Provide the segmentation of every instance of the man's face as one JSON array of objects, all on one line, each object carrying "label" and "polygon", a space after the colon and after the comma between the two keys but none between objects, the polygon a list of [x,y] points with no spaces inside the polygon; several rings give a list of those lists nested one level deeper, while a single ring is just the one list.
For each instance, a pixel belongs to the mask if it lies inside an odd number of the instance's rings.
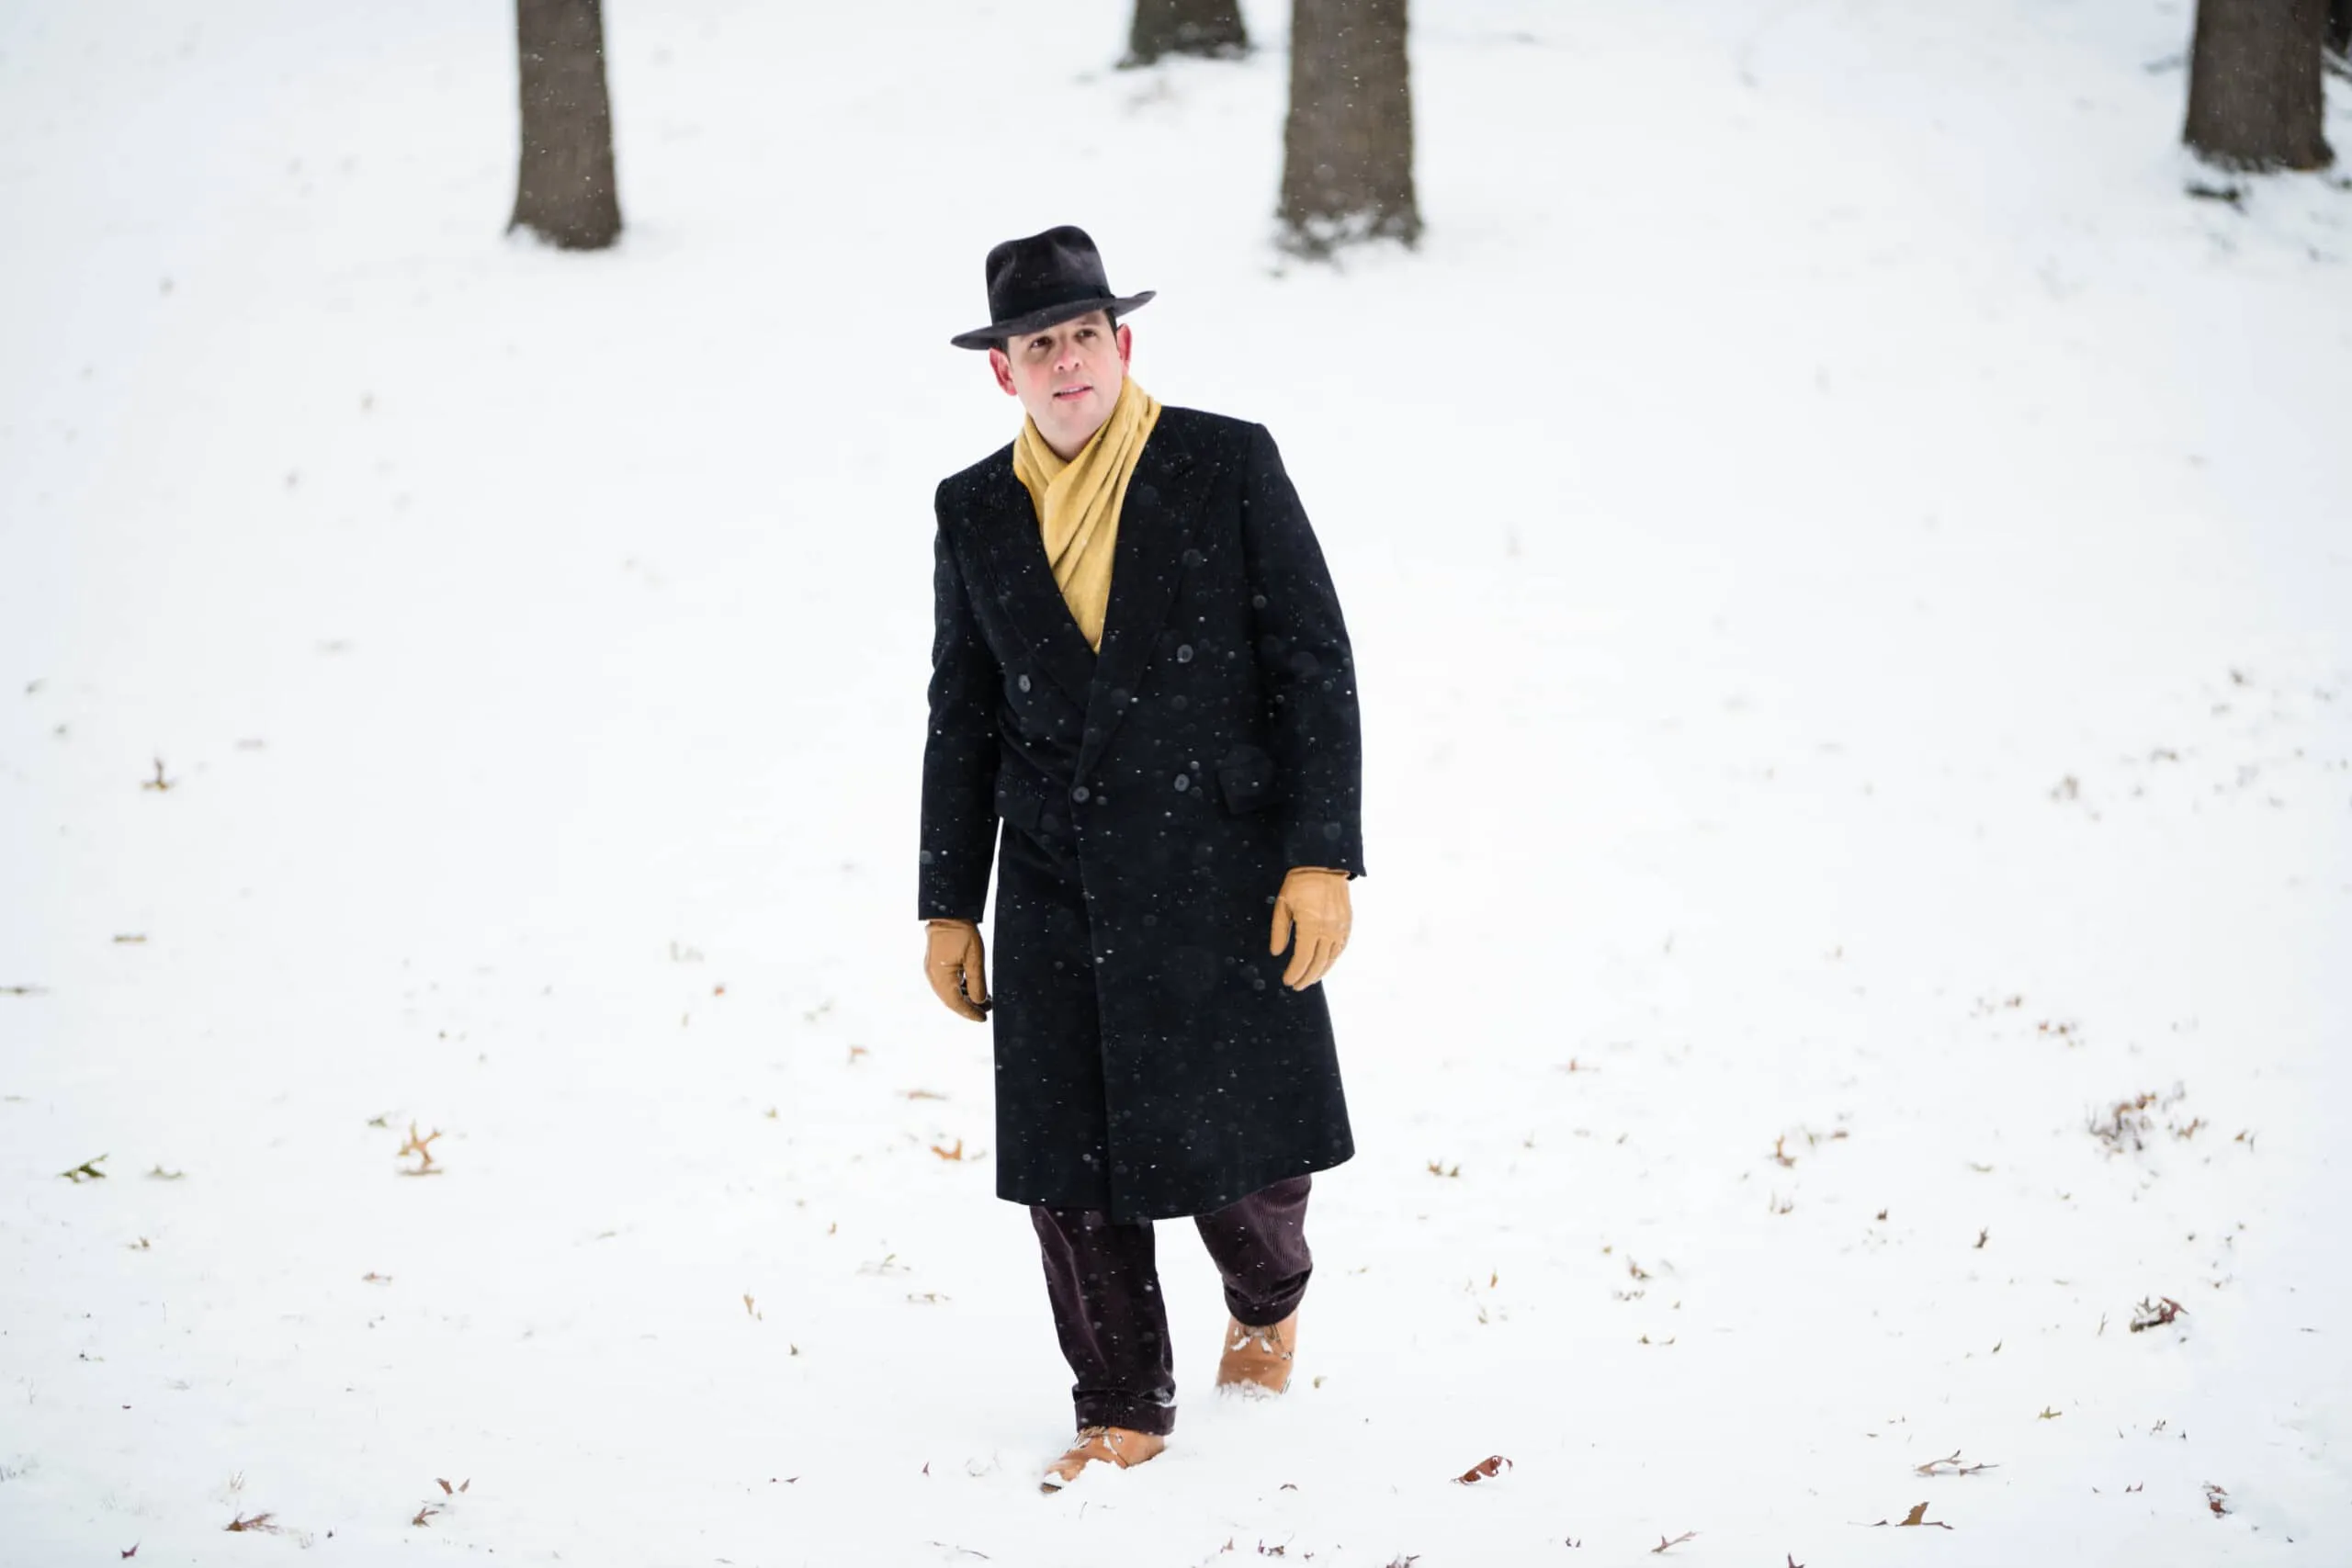
[{"label": "man's face", "polygon": [[1131,330],[1123,325],[1114,331],[1107,313],[1097,311],[1009,341],[1005,350],[991,349],[989,356],[1000,388],[1019,399],[1048,445],[1064,459],[1074,457],[1107,420],[1122,389],[1132,347]]}]

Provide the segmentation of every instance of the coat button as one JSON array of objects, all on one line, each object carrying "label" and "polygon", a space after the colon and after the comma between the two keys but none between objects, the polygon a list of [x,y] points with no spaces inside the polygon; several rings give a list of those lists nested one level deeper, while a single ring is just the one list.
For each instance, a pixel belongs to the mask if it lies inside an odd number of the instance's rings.
[{"label": "coat button", "polygon": [[1188,663],[1194,658],[1193,648],[1189,644],[1183,644],[1179,646],[1175,651],[1175,657],[1180,663]]},{"label": "coat button", "polygon": [[1018,677],[1017,683],[1018,689],[1024,694],[1030,692],[1032,688],[1031,677],[1025,673]]},{"label": "coat button", "polygon": [[1189,775],[1185,773],[1180,773],[1174,777],[1173,785],[1177,791],[1182,792],[1188,790],[1191,783]]},{"label": "coat button", "polygon": [[1204,555],[1196,548],[1188,548],[1182,553],[1182,559],[1186,568],[1197,568],[1204,562]]},{"label": "coat button", "polygon": [[1071,798],[1075,801],[1082,804],[1090,798],[1091,793],[1087,786],[1080,784],[1074,787],[1071,792]]}]

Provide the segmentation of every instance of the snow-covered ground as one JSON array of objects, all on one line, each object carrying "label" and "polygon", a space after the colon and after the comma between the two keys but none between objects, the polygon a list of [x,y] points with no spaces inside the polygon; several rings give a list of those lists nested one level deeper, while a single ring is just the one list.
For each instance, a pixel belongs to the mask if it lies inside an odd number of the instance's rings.
[{"label": "snow-covered ground", "polygon": [[[21,0],[0,10],[0,1563],[415,1562],[422,1556],[622,1564],[1690,1564],[2352,1562],[2352,1299],[2340,1118],[2352,1092],[2352,191],[2339,175],[2258,182],[2239,208],[2184,196],[2185,0],[1627,4],[1420,0],[1413,51],[1426,245],[1317,271],[1267,245],[1286,79],[1283,7],[1257,0],[1253,60],[1116,73],[1125,14],[1113,0],[805,6],[614,0],[609,24],[627,242],[590,258],[502,241],[514,162],[512,10],[500,4]],[[1163,291],[1134,322],[1152,392],[1270,423],[1324,536],[1363,671],[1367,864],[1351,952],[1331,980],[1361,1156],[1317,1183],[1299,1385],[1279,1404],[1222,1406],[1206,1393],[1223,1309],[1188,1225],[1161,1233],[1185,1404],[1165,1458],[1057,1499],[1034,1489],[1069,1414],[1027,1218],[993,1199],[987,1043],[925,990],[912,894],[933,482],[1010,435],[1012,408],[944,338],[979,320],[985,246],[1062,220],[1091,228],[1119,287]],[[2352,160],[2352,94],[2335,83],[2334,141]]]}]

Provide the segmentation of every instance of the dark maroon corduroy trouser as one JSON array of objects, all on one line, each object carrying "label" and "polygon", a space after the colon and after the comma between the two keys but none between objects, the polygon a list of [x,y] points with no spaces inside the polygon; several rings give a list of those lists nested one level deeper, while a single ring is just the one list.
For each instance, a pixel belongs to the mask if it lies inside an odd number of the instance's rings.
[{"label": "dark maroon corduroy trouser", "polygon": [[[1175,1416],[1173,1357],[1156,1266],[1152,1223],[1113,1224],[1102,1212],[1032,1205],[1058,1340],[1073,1372],[1077,1425],[1112,1425],[1164,1437],[1173,1429]],[[1310,1179],[1301,1176],[1278,1182],[1193,1221],[1223,1280],[1226,1303],[1234,1318],[1253,1327],[1279,1323],[1295,1309],[1307,1286],[1312,1260],[1302,1230]]]}]

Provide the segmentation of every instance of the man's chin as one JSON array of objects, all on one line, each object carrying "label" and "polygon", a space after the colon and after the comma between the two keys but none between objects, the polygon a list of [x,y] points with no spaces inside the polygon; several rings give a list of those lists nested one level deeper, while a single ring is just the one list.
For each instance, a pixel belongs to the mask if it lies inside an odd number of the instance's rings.
[{"label": "man's chin", "polygon": [[1104,422],[1103,417],[1084,403],[1076,408],[1062,406],[1049,411],[1049,422],[1041,423],[1041,429],[1057,447],[1077,448],[1091,440]]}]

